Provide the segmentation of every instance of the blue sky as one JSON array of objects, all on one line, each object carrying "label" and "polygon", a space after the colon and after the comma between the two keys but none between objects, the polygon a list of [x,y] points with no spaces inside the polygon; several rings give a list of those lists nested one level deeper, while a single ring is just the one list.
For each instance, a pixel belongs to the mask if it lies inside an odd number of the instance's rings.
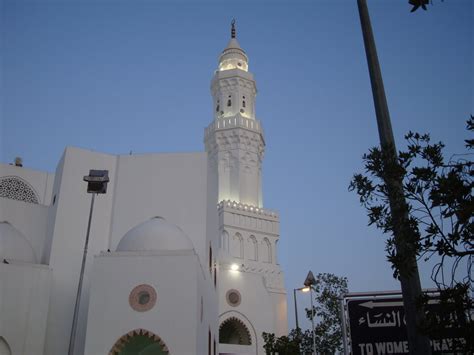
[{"label": "blue sky", "polygon": [[[308,270],[348,276],[350,291],[385,290],[399,288],[385,259],[384,239],[376,229],[367,226],[367,218],[355,194],[346,190],[352,175],[362,170],[361,155],[378,142],[370,84],[357,9],[356,0],[196,1],[48,1],[2,0],[0,10],[0,51],[1,69],[0,154],[2,162],[11,162],[15,156],[23,156],[25,167],[53,172],[65,146],[72,145],[114,154],[203,151],[203,130],[212,120],[212,104],[209,87],[218,56],[228,42],[230,20],[237,18],[237,37],[250,58],[249,69],[255,74],[258,90],[256,111],[265,128],[266,150],[264,161],[264,206],[281,212],[281,232],[279,261],[285,271],[287,287],[291,298],[293,288],[300,287]],[[468,0],[435,1],[428,11],[411,12],[406,0],[368,0],[395,136],[399,148],[403,148],[403,136],[408,130],[431,133],[434,140],[443,140],[449,153],[462,152],[465,121],[473,111],[473,3]],[[430,288],[429,267],[421,265],[422,285]],[[292,301],[289,297],[289,319],[293,326]]]}]

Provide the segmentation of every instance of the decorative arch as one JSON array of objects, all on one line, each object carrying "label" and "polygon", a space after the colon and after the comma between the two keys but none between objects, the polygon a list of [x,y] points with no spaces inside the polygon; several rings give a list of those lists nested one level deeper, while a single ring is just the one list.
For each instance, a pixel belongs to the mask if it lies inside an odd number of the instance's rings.
[{"label": "decorative arch", "polygon": [[38,195],[32,186],[24,180],[19,177],[15,176],[5,176],[0,178],[0,197],[3,197],[16,200],[37,204],[39,203]]},{"label": "decorative arch", "polygon": [[12,352],[10,347],[8,343],[5,339],[4,337],[0,336],[0,355],[12,355]]},{"label": "decorative arch", "polygon": [[271,244],[269,240],[265,237],[262,242],[263,246],[263,261],[269,263],[273,262],[272,261],[272,253]]},{"label": "decorative arch", "polygon": [[155,334],[145,329],[140,328],[131,331],[119,338],[110,351],[108,355],[131,355],[139,353],[145,355],[169,355],[169,352],[168,348],[161,338]]},{"label": "decorative arch", "polygon": [[252,338],[249,330],[246,326],[241,320],[236,317],[232,317],[225,319],[221,324],[219,328],[219,342],[222,344],[250,345],[252,345]]},{"label": "decorative arch", "polygon": [[252,235],[248,238],[249,244],[249,252],[248,259],[250,260],[254,260],[254,261],[258,260],[258,245],[256,237],[253,235]]},{"label": "decorative arch", "polygon": [[222,233],[221,237],[222,239],[221,241],[222,245],[222,249],[227,252],[229,252],[229,234],[225,229]]},{"label": "decorative arch", "polygon": [[243,238],[241,234],[239,233],[235,233],[232,239],[231,253],[233,257],[242,258],[244,257],[243,248]]}]

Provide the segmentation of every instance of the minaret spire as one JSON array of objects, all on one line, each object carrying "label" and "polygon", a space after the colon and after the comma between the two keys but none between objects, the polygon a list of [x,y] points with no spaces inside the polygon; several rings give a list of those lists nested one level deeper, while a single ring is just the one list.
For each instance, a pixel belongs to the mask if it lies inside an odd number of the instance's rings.
[{"label": "minaret spire", "polygon": [[236,32],[235,25],[236,21],[234,17],[231,22],[231,38],[236,38]]}]

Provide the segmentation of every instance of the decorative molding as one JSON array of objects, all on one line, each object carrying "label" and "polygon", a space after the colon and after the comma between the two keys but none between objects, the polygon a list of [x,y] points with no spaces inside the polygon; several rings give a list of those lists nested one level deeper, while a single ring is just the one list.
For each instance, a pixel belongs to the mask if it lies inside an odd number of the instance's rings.
[{"label": "decorative molding", "polygon": [[146,336],[151,339],[155,342],[161,345],[164,352],[169,353],[169,350],[167,346],[161,338],[152,332],[145,329],[140,328],[131,331],[119,338],[110,351],[108,355],[120,355],[121,351],[126,345],[134,336],[141,335]]},{"label": "decorative molding", "polygon": [[239,202],[228,200],[224,200],[219,202],[217,206],[219,213],[224,212],[230,212],[267,220],[279,222],[279,216],[277,212],[272,210],[260,208],[252,205],[243,204]]},{"label": "decorative molding", "polygon": [[[147,311],[151,309],[155,306],[157,299],[157,294],[155,290],[151,285],[146,284],[142,284],[132,288],[134,289],[130,292],[129,299],[129,303],[132,309],[138,312],[143,312]],[[144,296],[148,298],[144,301],[140,298]]]}]

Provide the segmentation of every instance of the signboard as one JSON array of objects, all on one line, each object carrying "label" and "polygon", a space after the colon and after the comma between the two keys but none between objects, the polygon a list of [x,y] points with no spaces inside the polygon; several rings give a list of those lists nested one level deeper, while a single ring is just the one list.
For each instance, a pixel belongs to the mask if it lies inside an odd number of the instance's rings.
[{"label": "signboard", "polygon": [[[378,298],[371,297],[362,299],[349,299],[347,302],[352,353],[354,355],[404,354],[408,354],[408,344],[406,330],[406,323],[402,297]],[[447,328],[443,338],[431,340],[433,354],[438,354],[445,353],[452,348],[453,338],[463,341],[457,338],[455,330]],[[431,300],[427,308],[427,312],[436,312],[438,305],[437,300]]]}]

